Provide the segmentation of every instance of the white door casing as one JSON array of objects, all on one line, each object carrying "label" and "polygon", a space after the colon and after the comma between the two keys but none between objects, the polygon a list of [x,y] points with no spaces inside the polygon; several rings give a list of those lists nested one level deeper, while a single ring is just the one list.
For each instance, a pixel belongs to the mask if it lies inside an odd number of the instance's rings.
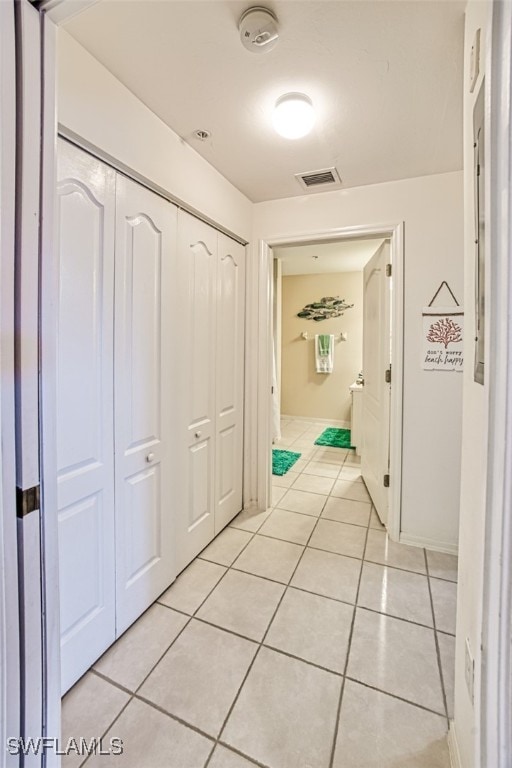
[{"label": "white door casing", "polygon": [[66,691],[115,639],[115,586],[113,444],[113,303],[115,172],[89,155],[60,140],[58,157],[57,234],[59,254],[58,340],[57,347],[57,448],[62,690]]},{"label": "white door casing", "polygon": [[243,450],[243,417],[245,298],[245,248],[224,235],[218,234],[216,324],[216,414],[215,479],[215,535],[227,525],[242,508]]},{"label": "white door casing", "polygon": [[171,290],[176,250],[177,211],[175,206],[142,186],[118,174],[116,196],[115,295],[115,422],[117,635],[121,634],[161,593],[175,578],[175,564],[173,518],[175,514],[172,443],[173,438],[172,409],[176,403],[173,388],[175,363],[174,342],[178,329],[172,326]]},{"label": "white door casing", "polygon": [[178,430],[179,456],[177,466],[179,481],[177,501],[177,564],[179,572],[211,541],[215,534],[214,505],[215,382],[216,300],[217,231],[183,211],[179,211],[178,261],[175,280],[177,287],[175,321],[176,344],[179,367],[178,383],[179,421]]},{"label": "white door casing", "polygon": [[388,516],[388,489],[384,484],[384,476],[389,474],[390,438],[390,384],[385,380],[386,372],[390,365],[390,278],[386,276],[386,267],[390,258],[389,242],[385,242],[364,268],[363,279],[363,373],[364,379],[363,396],[361,463],[361,472],[381,521],[386,525]]}]

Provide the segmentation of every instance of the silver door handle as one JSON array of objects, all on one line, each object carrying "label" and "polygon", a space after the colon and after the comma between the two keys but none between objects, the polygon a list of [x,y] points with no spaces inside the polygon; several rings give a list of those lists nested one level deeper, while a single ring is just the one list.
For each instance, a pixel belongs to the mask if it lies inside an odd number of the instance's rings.
[{"label": "silver door handle", "polygon": [[146,457],[146,461],[149,463],[153,461],[155,457],[155,455],[153,452],[149,452]]},{"label": "silver door handle", "polygon": [[202,431],[198,431],[194,433],[196,438],[200,438],[202,433],[200,432]]}]

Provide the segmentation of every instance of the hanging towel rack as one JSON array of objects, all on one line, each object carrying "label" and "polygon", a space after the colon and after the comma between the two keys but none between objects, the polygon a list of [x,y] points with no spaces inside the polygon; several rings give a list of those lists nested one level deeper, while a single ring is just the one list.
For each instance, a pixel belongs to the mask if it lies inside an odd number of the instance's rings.
[{"label": "hanging towel rack", "polygon": [[[347,333],[340,332],[339,334],[334,334],[335,340],[335,341],[339,342],[340,341],[347,341]],[[302,339],[307,341],[308,340],[314,339],[314,335],[309,334],[307,331],[301,333],[301,337]]]}]

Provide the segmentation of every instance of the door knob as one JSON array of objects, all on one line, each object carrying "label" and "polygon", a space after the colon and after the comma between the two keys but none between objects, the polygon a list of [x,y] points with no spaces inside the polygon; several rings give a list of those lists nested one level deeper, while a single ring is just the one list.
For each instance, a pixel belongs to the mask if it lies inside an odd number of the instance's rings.
[{"label": "door knob", "polygon": [[202,433],[200,432],[202,431],[198,431],[194,433],[196,438],[200,438]]},{"label": "door knob", "polygon": [[153,461],[155,457],[155,455],[153,452],[149,452],[146,457],[146,461],[149,463]]}]

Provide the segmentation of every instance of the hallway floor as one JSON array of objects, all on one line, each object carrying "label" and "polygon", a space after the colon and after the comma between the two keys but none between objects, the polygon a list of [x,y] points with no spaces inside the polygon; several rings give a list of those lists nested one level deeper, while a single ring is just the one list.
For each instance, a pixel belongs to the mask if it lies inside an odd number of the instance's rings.
[{"label": "hallway floor", "polygon": [[284,477],[273,477],[273,508],[263,513],[243,512],[212,542],[148,611],[129,629],[63,699],[63,739],[104,736],[104,747],[112,736],[124,740],[123,756],[66,757],[63,768],[107,766],[111,768],[310,768],[450,768],[445,732],[452,714],[457,558],[390,542],[369,501],[354,451],[320,448],[313,443],[326,426],[298,420],[284,420],[280,447],[301,452],[301,458]]}]

